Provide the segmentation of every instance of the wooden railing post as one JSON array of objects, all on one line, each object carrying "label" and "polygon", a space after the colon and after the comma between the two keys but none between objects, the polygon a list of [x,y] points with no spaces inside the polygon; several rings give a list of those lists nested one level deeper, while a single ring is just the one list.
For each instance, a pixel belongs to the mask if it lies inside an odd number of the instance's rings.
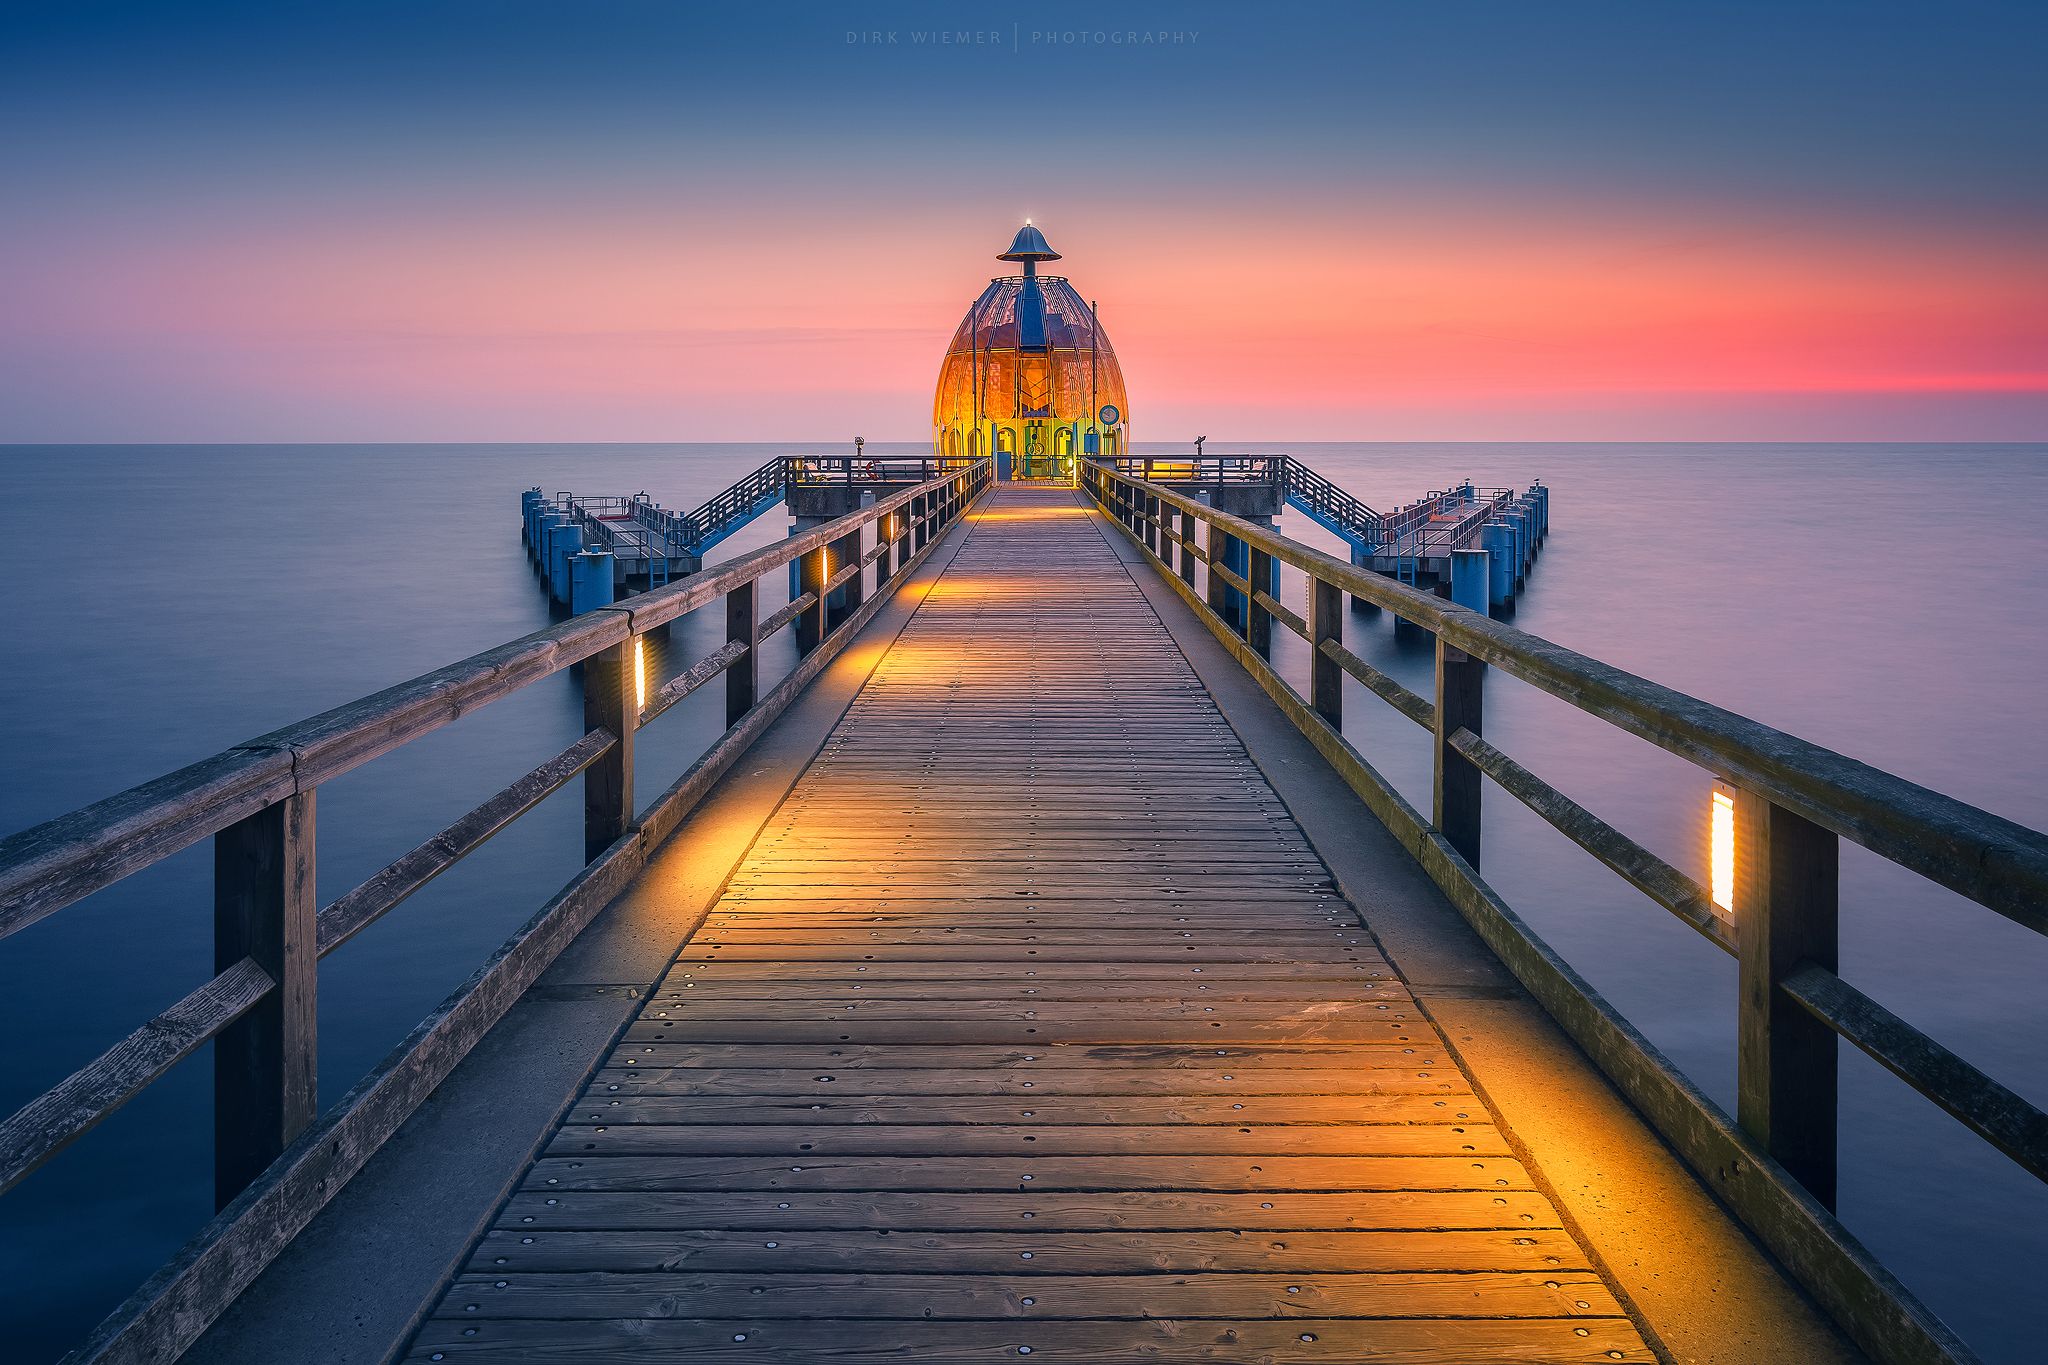
[{"label": "wooden railing post", "polygon": [[636,672],[638,637],[629,635],[628,639],[585,660],[583,667],[584,722],[586,732],[601,728],[615,736],[617,742],[585,771],[585,863],[594,861],[631,829],[634,816],[634,739],[640,710]]},{"label": "wooden railing post", "polygon": [[1160,534],[1160,522],[1161,504],[1157,495],[1149,492],[1144,496],[1143,502],[1145,517],[1144,539],[1147,549],[1156,556],[1160,553],[1163,543]]},{"label": "wooden railing post", "polygon": [[[838,605],[828,619],[828,625],[834,625],[848,617],[859,608],[865,597],[866,568],[861,567],[849,577],[837,591]],[[863,555],[863,536],[859,526],[832,543],[833,552],[830,562],[832,571],[836,573],[860,565]]]},{"label": "wooden railing post", "polygon": [[1345,595],[1339,587],[1311,574],[1309,580],[1309,641],[1311,649],[1310,700],[1313,709],[1335,730],[1342,732],[1342,670],[1337,661],[1324,654],[1319,646],[1326,640],[1341,643]]},{"label": "wooden railing post", "polygon": [[1837,835],[1755,793],[1737,791],[1735,815],[1736,892],[1734,909],[1739,961],[1738,1120],[1741,1126],[1824,1206],[1836,1206],[1838,1041],[1833,1030],[1790,997],[1779,984],[1803,962],[1834,971],[1838,966],[1839,849]]},{"label": "wooden railing post", "polygon": [[756,580],[733,587],[726,595],[727,642],[744,642],[746,649],[726,668],[727,722],[728,728],[738,723],[754,706],[758,697],[758,622]]},{"label": "wooden railing post", "polygon": [[1485,663],[1448,644],[1439,635],[1436,642],[1433,813],[1432,825],[1474,870],[1480,866],[1482,773],[1451,745],[1450,738],[1461,728],[1477,736],[1482,734]]},{"label": "wooden railing post", "polygon": [[1211,611],[1228,623],[1234,625],[1229,608],[1229,587],[1217,571],[1219,567],[1227,567],[1228,554],[1226,547],[1230,538],[1215,522],[1205,524],[1205,547],[1208,567],[1206,600]]},{"label": "wooden railing post", "polygon": [[1192,511],[1183,509],[1180,514],[1180,527],[1182,538],[1180,549],[1179,573],[1184,583],[1192,590],[1197,580],[1196,572],[1197,560],[1193,550],[1197,543],[1197,515]]},{"label": "wooden railing post", "polygon": [[802,554],[799,560],[798,595],[815,594],[816,601],[796,617],[795,624],[796,643],[801,654],[807,654],[818,646],[826,634],[826,594],[823,588],[827,578],[826,565],[827,552],[824,546]]},{"label": "wooden railing post", "polygon": [[317,908],[315,878],[315,792],[309,791],[284,798],[215,835],[215,972],[219,973],[250,957],[271,977],[276,989],[215,1039],[215,1207],[224,1208],[311,1123],[317,1112]]},{"label": "wooden railing post", "polygon": [[1248,548],[1247,581],[1252,591],[1245,595],[1246,637],[1249,644],[1262,656],[1271,656],[1272,616],[1258,601],[1255,594],[1264,590],[1271,596],[1274,574],[1272,556],[1246,541]]}]

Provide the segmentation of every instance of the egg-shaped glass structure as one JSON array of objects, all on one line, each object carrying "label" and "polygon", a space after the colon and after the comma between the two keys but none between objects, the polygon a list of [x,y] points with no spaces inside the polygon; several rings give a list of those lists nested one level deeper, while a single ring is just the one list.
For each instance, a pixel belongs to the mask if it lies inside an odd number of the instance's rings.
[{"label": "egg-shaped glass structure", "polygon": [[962,320],[944,356],[935,397],[933,446],[940,457],[974,458],[994,453],[999,478],[1073,479],[1079,459],[1095,454],[1116,455],[1128,449],[1128,407],[1121,368],[1093,310],[1065,278],[1037,274],[1039,262],[1059,259],[1036,228],[1027,224],[1000,259],[1022,262],[1023,274],[993,279]]}]

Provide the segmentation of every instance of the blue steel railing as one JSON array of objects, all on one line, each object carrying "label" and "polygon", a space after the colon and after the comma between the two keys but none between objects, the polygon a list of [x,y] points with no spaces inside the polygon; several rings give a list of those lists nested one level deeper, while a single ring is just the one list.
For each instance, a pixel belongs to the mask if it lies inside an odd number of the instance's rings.
[{"label": "blue steel railing", "polygon": [[630,495],[591,495],[557,492],[552,509],[571,517],[582,530],[586,547],[606,550],[622,561],[645,561],[655,586],[667,581],[673,560],[700,557],[787,497],[791,488],[841,484],[893,488],[919,484],[974,465],[970,459],[932,457],[778,456],[764,463],[686,514],[666,509],[643,492]]}]

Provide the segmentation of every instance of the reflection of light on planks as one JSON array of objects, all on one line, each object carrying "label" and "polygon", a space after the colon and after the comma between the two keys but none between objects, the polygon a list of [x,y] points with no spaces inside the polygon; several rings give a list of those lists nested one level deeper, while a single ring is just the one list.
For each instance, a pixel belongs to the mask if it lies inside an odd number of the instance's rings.
[{"label": "reflection of light on planks", "polygon": [[1003,488],[964,542],[512,1198],[413,1347],[413,1360],[608,1358],[955,1361],[1024,1355],[1065,1360],[1647,1361],[1654,1358],[1223,716],[1072,490]]}]

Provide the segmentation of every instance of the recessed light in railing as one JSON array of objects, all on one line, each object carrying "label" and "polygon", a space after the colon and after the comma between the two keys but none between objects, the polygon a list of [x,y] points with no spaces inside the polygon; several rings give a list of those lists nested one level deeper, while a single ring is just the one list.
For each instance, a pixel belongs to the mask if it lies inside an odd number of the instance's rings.
[{"label": "recessed light in railing", "polygon": [[1711,882],[1711,899],[1715,908],[1725,914],[1732,914],[1732,904],[1735,866],[1735,807],[1732,795],[1716,788],[1712,793],[1710,814]]}]

